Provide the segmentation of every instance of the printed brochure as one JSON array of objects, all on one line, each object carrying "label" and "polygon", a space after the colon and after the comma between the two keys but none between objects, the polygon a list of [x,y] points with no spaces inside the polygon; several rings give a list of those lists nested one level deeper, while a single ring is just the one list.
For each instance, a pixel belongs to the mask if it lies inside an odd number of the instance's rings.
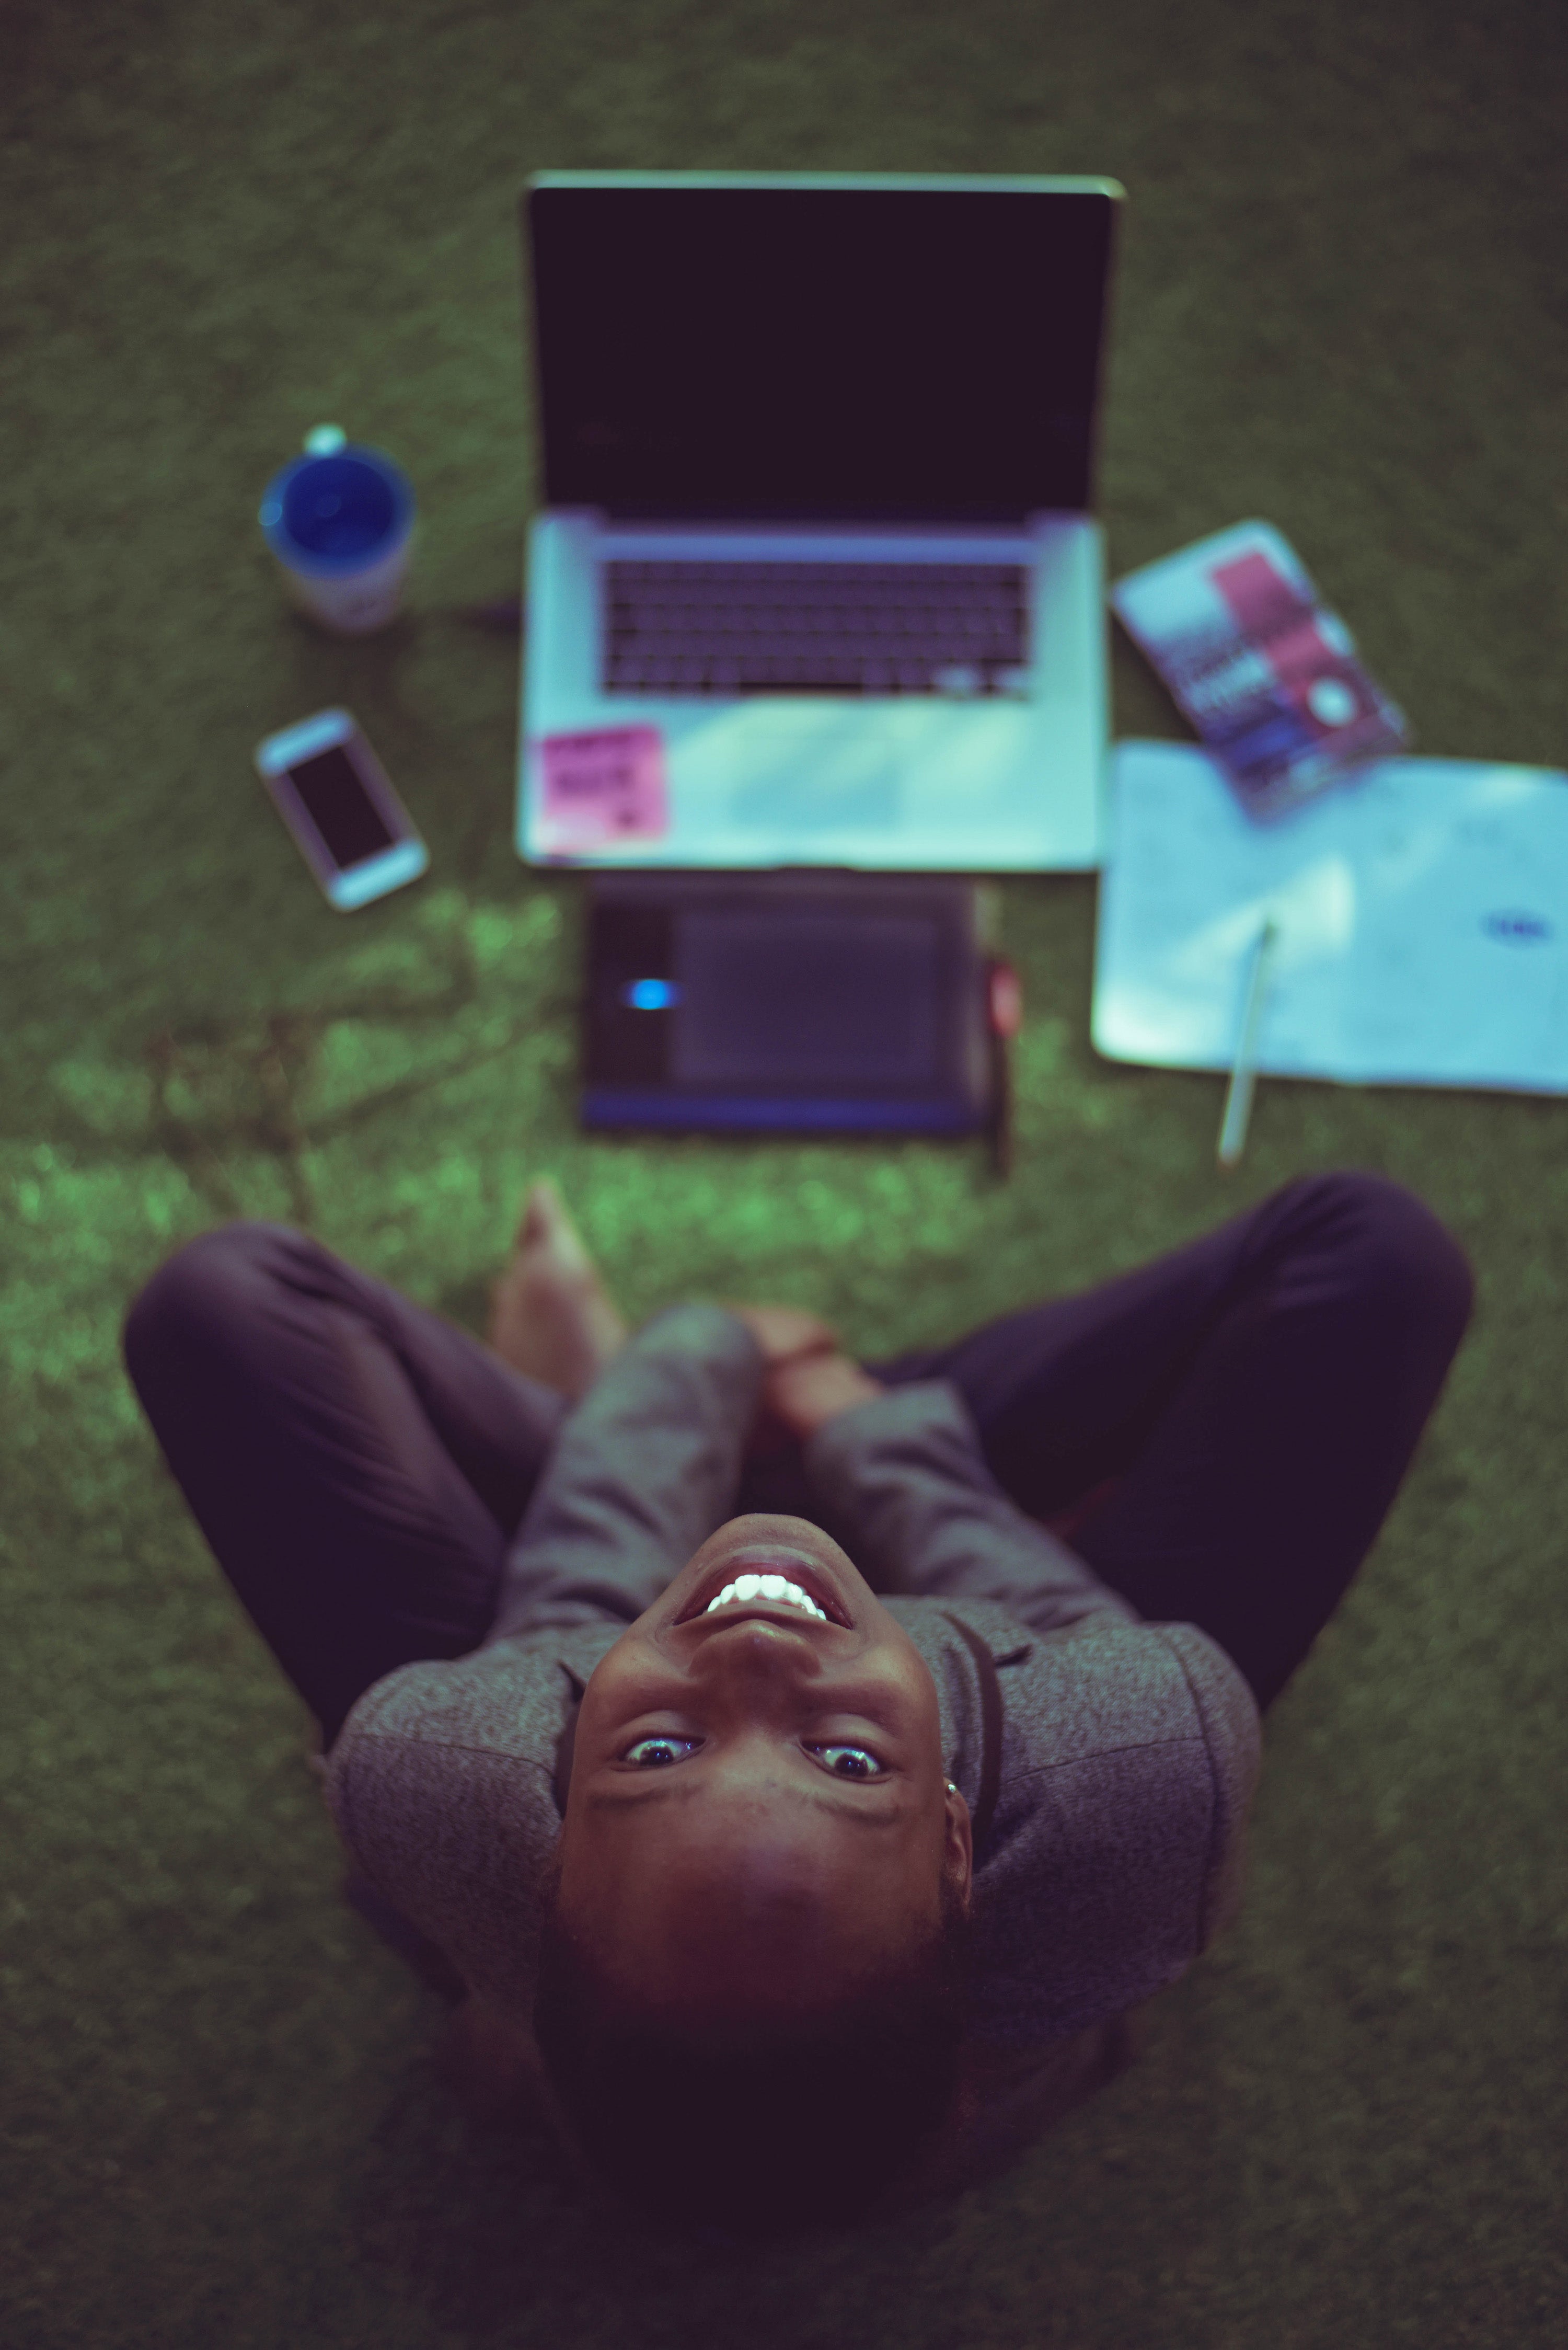
[{"label": "printed brochure", "polygon": [[1308,575],[1284,537],[1263,521],[1247,521],[1126,576],[1111,591],[1111,607],[1172,694],[1250,813],[1263,818],[1283,814],[1368,762],[1407,750],[1411,739],[1407,721],[1363,670],[1345,623],[1323,605]]}]

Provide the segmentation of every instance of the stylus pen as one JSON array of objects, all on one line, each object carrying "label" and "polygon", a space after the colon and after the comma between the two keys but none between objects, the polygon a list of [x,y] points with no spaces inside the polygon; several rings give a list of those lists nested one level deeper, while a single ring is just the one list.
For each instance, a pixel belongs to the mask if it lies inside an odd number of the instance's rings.
[{"label": "stylus pen", "polygon": [[1241,1159],[1245,1145],[1255,1084],[1257,1039],[1278,932],[1277,926],[1272,917],[1265,919],[1257,941],[1238,1046],[1229,1083],[1217,1146],[1217,1159],[1221,1170],[1234,1167]]},{"label": "stylus pen", "polygon": [[1004,1036],[993,1035],[991,1041],[992,1098],[990,1131],[990,1152],[992,1173],[1002,1181],[1011,1174],[1013,1156],[1012,1084],[1008,1041]]},{"label": "stylus pen", "polygon": [[986,965],[986,1001],[992,1097],[990,1137],[992,1169],[998,1180],[1005,1180],[1012,1171],[1013,1154],[1012,1088],[1010,1055],[1011,1040],[1020,1032],[1023,1017],[1023,998],[1016,970],[1001,956],[992,956]]}]

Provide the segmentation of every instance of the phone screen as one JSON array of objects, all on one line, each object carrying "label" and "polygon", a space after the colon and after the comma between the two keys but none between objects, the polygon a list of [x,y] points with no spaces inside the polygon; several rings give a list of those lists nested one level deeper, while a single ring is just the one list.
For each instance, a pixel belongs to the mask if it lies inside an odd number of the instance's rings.
[{"label": "phone screen", "polygon": [[346,869],[392,847],[397,837],[389,830],[345,748],[334,747],[289,768],[287,772],[304,806],[337,866]]}]

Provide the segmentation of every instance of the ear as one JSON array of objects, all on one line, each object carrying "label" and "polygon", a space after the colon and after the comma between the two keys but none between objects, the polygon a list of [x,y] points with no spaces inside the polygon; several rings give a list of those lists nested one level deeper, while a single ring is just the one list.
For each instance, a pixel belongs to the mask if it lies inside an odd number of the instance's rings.
[{"label": "ear", "polygon": [[945,1831],[942,1874],[958,1887],[966,1914],[970,1906],[973,1865],[971,1822],[967,1802],[954,1783],[945,1782]]}]

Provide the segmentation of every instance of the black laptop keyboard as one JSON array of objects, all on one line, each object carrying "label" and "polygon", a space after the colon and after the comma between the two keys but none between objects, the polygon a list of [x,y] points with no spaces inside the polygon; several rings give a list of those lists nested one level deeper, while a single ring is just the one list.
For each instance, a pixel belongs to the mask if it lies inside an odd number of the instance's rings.
[{"label": "black laptop keyboard", "polygon": [[1017,694],[1027,690],[1028,634],[1027,575],[1024,567],[1001,564],[617,560],[605,564],[604,689],[610,692],[770,692]]}]

